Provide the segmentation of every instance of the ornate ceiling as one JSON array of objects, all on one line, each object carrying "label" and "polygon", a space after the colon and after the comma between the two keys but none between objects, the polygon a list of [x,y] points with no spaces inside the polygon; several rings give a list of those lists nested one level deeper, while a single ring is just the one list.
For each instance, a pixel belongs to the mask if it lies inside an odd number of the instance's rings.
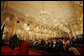
[{"label": "ornate ceiling", "polygon": [[[74,8],[72,8],[73,4],[72,6],[71,3],[67,1],[22,1],[24,2],[19,1],[15,2],[16,1],[8,1],[8,5],[7,6],[15,10],[19,11],[19,12],[24,14],[24,16],[28,17],[29,15],[33,17],[38,21],[40,21],[46,24],[54,25],[65,22],[67,20],[73,20],[73,16],[72,11],[73,13]],[[44,8],[44,11],[46,11],[46,12],[49,16],[46,20],[42,20],[40,19],[40,15],[39,14],[43,11],[43,8]],[[45,7],[43,7],[43,5],[43,4],[44,2],[44,6]],[[43,18],[44,18],[44,17],[43,16]],[[52,21],[52,22],[51,23],[51,21]]]},{"label": "ornate ceiling", "polygon": [[[83,2],[81,1],[76,2],[78,1],[73,2],[75,1],[7,1],[5,2],[4,3],[3,7],[3,12],[1,13],[4,13],[5,12],[10,14],[11,15],[13,14],[17,16],[19,18],[16,20],[21,20],[22,24],[23,23],[29,24],[28,23],[32,24],[36,23],[37,24],[47,25],[51,27],[49,28],[57,27],[65,31],[65,32],[69,32],[70,31],[69,28],[66,27],[66,25],[71,25],[71,26],[74,30],[75,32],[79,30],[80,30],[80,24],[83,25],[83,23],[82,21],[84,21],[79,19],[81,18],[83,19],[83,15],[82,17],[83,13]],[[81,26],[82,29],[84,27],[82,26]],[[4,19],[6,17],[5,15]],[[9,20],[8,18],[7,20]],[[81,24],[80,22],[81,22],[82,22]]]}]

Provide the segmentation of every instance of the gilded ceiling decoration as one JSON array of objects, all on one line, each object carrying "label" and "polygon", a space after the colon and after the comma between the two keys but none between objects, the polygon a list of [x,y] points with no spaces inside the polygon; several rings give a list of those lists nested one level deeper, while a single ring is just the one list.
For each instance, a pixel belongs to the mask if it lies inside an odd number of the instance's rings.
[{"label": "gilded ceiling decoration", "polygon": [[[2,8],[1,11],[1,26],[4,22],[7,26],[8,28],[9,26],[12,27],[16,28],[15,31],[16,32],[17,32],[21,34],[23,34],[19,32],[23,31],[21,32],[28,34],[32,34],[32,35],[36,34],[37,35],[41,35],[41,33],[43,38],[44,35],[49,36],[50,36],[54,34],[54,36],[58,36],[55,34],[58,34],[61,36],[63,36],[61,35],[64,33],[62,32],[67,33],[70,35],[69,33],[72,32],[71,36],[74,35],[76,35],[83,34],[82,29],[83,31],[83,2],[81,1],[22,1],[24,2],[18,1],[5,1],[7,2],[2,1],[1,8]],[[11,28],[11,30],[15,30],[13,29]],[[62,34],[60,34],[59,33],[63,33]],[[20,30],[17,30],[18,29]]]}]

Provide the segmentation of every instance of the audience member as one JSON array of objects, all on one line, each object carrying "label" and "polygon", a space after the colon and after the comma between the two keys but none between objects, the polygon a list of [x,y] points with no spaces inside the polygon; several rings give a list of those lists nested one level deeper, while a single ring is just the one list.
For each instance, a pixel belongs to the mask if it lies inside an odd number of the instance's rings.
[{"label": "audience member", "polygon": [[16,34],[14,36],[10,38],[10,42],[9,47],[13,49],[11,50],[14,50],[14,48],[20,45],[20,42]]}]

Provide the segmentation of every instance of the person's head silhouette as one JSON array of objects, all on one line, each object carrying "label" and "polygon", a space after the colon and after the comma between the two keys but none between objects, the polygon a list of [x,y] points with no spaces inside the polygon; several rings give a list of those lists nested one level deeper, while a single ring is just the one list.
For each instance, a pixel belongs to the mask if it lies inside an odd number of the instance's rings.
[{"label": "person's head silhouette", "polygon": [[16,33],[14,36],[15,37],[17,37]]}]

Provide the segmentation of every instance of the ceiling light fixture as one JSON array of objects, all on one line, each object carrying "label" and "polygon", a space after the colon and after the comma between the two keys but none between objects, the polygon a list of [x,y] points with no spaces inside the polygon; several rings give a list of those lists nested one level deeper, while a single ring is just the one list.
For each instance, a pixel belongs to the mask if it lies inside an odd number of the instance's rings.
[{"label": "ceiling light fixture", "polygon": [[39,27],[36,27],[35,30],[37,33],[39,31]]},{"label": "ceiling light fixture", "polygon": [[23,27],[24,29],[29,31],[30,29],[29,25],[28,27],[27,24],[24,24]]},{"label": "ceiling light fixture", "polygon": [[43,2],[43,11],[40,12],[39,17],[41,20],[46,20],[51,16],[45,11],[44,4],[44,0]]}]

